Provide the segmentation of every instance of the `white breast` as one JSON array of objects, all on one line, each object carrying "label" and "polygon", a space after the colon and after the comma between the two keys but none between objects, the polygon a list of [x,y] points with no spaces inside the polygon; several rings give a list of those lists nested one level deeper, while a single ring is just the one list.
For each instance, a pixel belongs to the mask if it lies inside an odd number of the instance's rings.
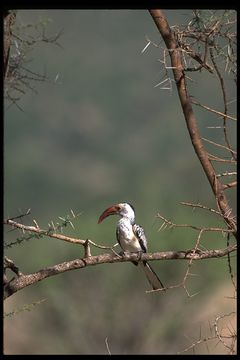
[{"label": "white breast", "polygon": [[118,221],[117,226],[117,239],[121,247],[124,251],[133,252],[137,252],[142,251],[142,249],[137,238],[133,232],[132,225],[128,219],[124,218],[123,218]]}]

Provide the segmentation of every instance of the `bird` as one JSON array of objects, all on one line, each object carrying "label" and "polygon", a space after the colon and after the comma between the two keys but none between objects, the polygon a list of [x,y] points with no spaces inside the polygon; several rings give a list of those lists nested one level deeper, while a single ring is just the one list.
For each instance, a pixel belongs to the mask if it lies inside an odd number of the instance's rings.
[{"label": "bird", "polygon": [[[120,203],[109,207],[99,216],[98,224],[102,222],[105,218],[111,215],[119,215],[120,217],[117,223],[116,232],[116,237],[119,244],[123,251],[127,253],[147,253],[147,241],[143,227],[135,223],[135,209],[131,204],[127,203]],[[140,264],[153,290],[164,289],[164,286],[159,278],[153,269],[147,261],[140,260],[139,262],[133,261],[134,265]]]}]

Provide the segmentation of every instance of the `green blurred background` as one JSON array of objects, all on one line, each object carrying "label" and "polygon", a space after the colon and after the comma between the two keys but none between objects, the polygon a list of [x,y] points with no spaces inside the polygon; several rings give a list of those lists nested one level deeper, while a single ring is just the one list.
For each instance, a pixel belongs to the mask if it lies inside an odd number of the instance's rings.
[{"label": "green blurred background", "polygon": [[[225,226],[215,216],[201,210],[194,210],[180,205],[180,201],[199,202],[210,207],[215,207],[215,200],[189,139],[174,83],[171,91],[154,86],[165,79],[163,66],[159,61],[163,55],[163,43],[159,49],[151,44],[142,55],[141,51],[147,43],[146,36],[156,43],[160,43],[160,36],[148,12],[144,10],[22,10],[17,12],[17,24],[35,23],[48,19],[47,32],[50,36],[62,30],[59,42],[62,47],[49,44],[39,44],[30,54],[28,68],[39,73],[47,72],[51,81],[35,84],[38,95],[30,91],[19,101],[24,113],[14,106],[5,111],[4,134],[4,205],[5,217],[13,217],[31,208],[31,214],[24,222],[31,225],[34,218],[41,228],[47,229],[49,221],[57,222],[72,211],[82,214],[73,221],[75,228],[64,229],[65,234],[84,239],[89,238],[98,244],[111,245],[115,243],[115,217],[108,218],[103,224],[97,225],[98,217],[105,208],[119,202],[131,202],[136,209],[137,221],[145,228],[150,252],[156,251],[190,249],[195,245],[197,234],[193,229],[158,230],[163,223],[155,217],[158,212],[177,223],[187,223],[202,226]],[[187,285],[191,294],[200,293],[189,299],[182,287],[162,293],[146,294],[149,285],[140,270],[129,263],[101,265],[58,275],[21,291],[6,301],[5,311],[9,312],[40,299],[48,299],[29,312],[22,312],[4,321],[4,354],[107,354],[106,338],[112,354],[172,354],[182,350],[193,342],[187,336],[199,337],[200,327],[205,336],[210,333],[208,322],[223,311],[230,312],[235,302],[224,297],[232,295],[233,290],[229,278],[226,259],[195,262],[191,271],[199,275],[189,278]],[[26,273],[36,271],[44,267],[83,256],[83,248],[47,237],[26,242],[5,252]],[[190,94],[200,101],[221,111],[223,107],[217,79],[204,71],[200,74],[194,74],[194,82],[189,83]],[[154,268],[166,286],[174,285],[182,281],[187,268],[187,261],[152,261]],[[198,125],[204,137],[223,143],[223,133],[206,127],[219,125],[220,120],[211,114],[195,108]],[[188,23],[192,14],[190,10],[165,11],[170,25]],[[221,248],[226,246],[226,238],[215,234],[204,234],[201,245],[207,248]],[[7,241],[14,241],[21,233],[5,229]],[[235,96],[235,89],[232,82],[227,82],[230,99]],[[235,192],[229,191],[231,206],[235,208]],[[211,153],[220,154],[216,148],[206,145]],[[221,353],[222,348],[213,346],[211,352]],[[229,105],[231,114],[235,109],[235,102]],[[100,254],[100,249],[92,248],[92,254]],[[236,135],[233,127],[231,135],[234,144]],[[221,172],[231,167],[218,166]],[[207,351],[203,346],[198,353]]]}]

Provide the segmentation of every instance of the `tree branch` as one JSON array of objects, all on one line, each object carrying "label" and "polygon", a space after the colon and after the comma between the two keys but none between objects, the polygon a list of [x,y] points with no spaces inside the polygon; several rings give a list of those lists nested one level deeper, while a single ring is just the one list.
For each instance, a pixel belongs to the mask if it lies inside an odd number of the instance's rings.
[{"label": "tree branch", "polygon": [[160,9],[149,10],[149,11],[167,47],[171,61],[172,69],[176,83],[179,97],[187,126],[194,149],[199,159],[210,184],[220,210],[229,228],[234,230],[234,236],[237,237],[237,228],[236,219],[228,203],[227,197],[225,196],[222,184],[217,177],[214,169],[209,158],[208,154],[203,145],[191,103],[191,100],[187,92],[187,85],[185,79],[184,68],[182,63],[181,52],[174,34],[169,25],[165,16]]},{"label": "tree branch", "polygon": [[19,223],[16,222],[11,219],[8,219],[3,221],[4,224],[12,226],[12,227],[21,229],[21,230],[30,232],[38,234],[40,236],[46,236],[60,240],[80,245],[82,245],[85,247],[85,251],[89,251],[88,246],[89,248],[89,243],[90,244],[98,248],[105,249],[112,249],[115,245],[112,247],[101,245],[99,245],[95,243],[91,240],[89,239],[85,239],[87,240],[73,238],[65,235],[53,232],[52,229],[46,230],[41,229],[39,226],[29,226]]},{"label": "tree branch", "polygon": [[[28,286],[43,280],[43,279],[63,273],[67,271],[74,270],[96,265],[107,263],[115,263],[126,262],[139,261],[139,253],[126,253],[122,256],[109,254],[104,254],[65,262],[48,267],[31,274],[22,274],[7,283],[4,288],[5,293],[4,296],[4,300],[18,291]],[[158,252],[153,253],[141,254],[141,260],[145,260],[149,261],[156,260],[180,260],[178,259],[187,260],[200,260],[212,258],[219,258],[237,250],[237,245],[232,245],[222,249],[201,251],[193,249],[193,250]]]},{"label": "tree branch", "polygon": [[230,152],[234,160],[235,159],[236,161],[236,156],[234,152],[233,152],[228,138],[227,129],[226,117],[228,110],[227,102],[227,98],[224,81],[216,62],[214,58],[213,50],[214,49],[210,48],[210,54],[212,62],[220,82],[221,86],[222,93],[224,105],[223,125],[224,136],[228,149]]},{"label": "tree branch", "polygon": [[227,189],[234,187],[238,186],[237,185],[237,181],[233,181],[233,182],[226,184],[223,185],[223,188],[224,190]]},{"label": "tree branch", "polygon": [[191,99],[191,101],[192,103],[201,107],[222,117],[224,116],[225,118],[230,120],[237,121],[236,117],[231,116],[223,113],[223,112],[218,111],[207,106],[200,103],[194,99]]},{"label": "tree branch", "polygon": [[4,62],[4,78],[7,77],[8,67],[9,57],[11,42],[12,33],[11,31],[11,27],[14,23],[15,22],[16,14],[15,13],[10,11],[11,10],[6,10],[3,12],[4,20],[4,52],[3,56]]}]

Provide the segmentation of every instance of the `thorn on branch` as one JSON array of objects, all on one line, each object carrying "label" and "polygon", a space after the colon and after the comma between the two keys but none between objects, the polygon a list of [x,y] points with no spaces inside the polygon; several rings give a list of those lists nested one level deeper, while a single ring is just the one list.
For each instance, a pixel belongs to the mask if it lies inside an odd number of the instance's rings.
[{"label": "thorn on branch", "polygon": [[38,230],[39,228],[40,230],[40,228],[36,220],[34,219],[33,218],[33,222]]},{"label": "thorn on branch", "polygon": [[26,213],[21,214],[17,216],[10,218],[7,219],[9,220],[13,220],[21,218],[30,214],[31,213],[31,209],[29,208]]},{"label": "thorn on branch", "polygon": [[[162,216],[159,212],[156,216],[158,218],[162,219],[164,222],[158,230],[159,231],[166,228],[178,227],[189,228],[199,231],[203,230],[204,231],[215,231],[225,233],[234,233],[234,230],[227,229],[214,227],[209,227],[203,228],[189,224],[176,224]],[[223,215],[224,217],[226,216],[224,215]]]},{"label": "thorn on branch", "polygon": [[236,117],[235,117],[225,114],[224,113],[211,108],[205,105],[203,105],[197,101],[193,99],[191,99],[191,103],[194,103],[192,104],[197,105],[209,111],[221,116],[221,117],[225,117],[225,118],[230,120],[237,121]]},{"label": "thorn on branch", "polygon": [[219,177],[226,176],[230,176],[237,175],[237,172],[223,172],[225,173],[218,174],[216,175],[217,179]]},{"label": "thorn on branch", "polygon": [[185,202],[181,202],[179,203],[186,206],[190,206],[194,208],[193,209],[197,208],[195,207],[205,209],[211,212],[217,214],[215,215],[223,216],[220,212],[216,210],[200,204],[196,204]]},{"label": "thorn on branch", "polygon": [[[234,332],[231,334],[230,330],[228,333],[230,335],[222,335],[222,331],[219,330],[218,325],[219,320],[224,319],[222,318],[230,316],[235,314],[234,310],[233,312],[216,317],[214,324],[214,327],[216,336],[219,340],[225,347],[231,351],[233,351],[234,346],[236,341],[236,333]],[[229,346],[224,339],[224,338],[231,339],[232,341],[231,345]]]}]

